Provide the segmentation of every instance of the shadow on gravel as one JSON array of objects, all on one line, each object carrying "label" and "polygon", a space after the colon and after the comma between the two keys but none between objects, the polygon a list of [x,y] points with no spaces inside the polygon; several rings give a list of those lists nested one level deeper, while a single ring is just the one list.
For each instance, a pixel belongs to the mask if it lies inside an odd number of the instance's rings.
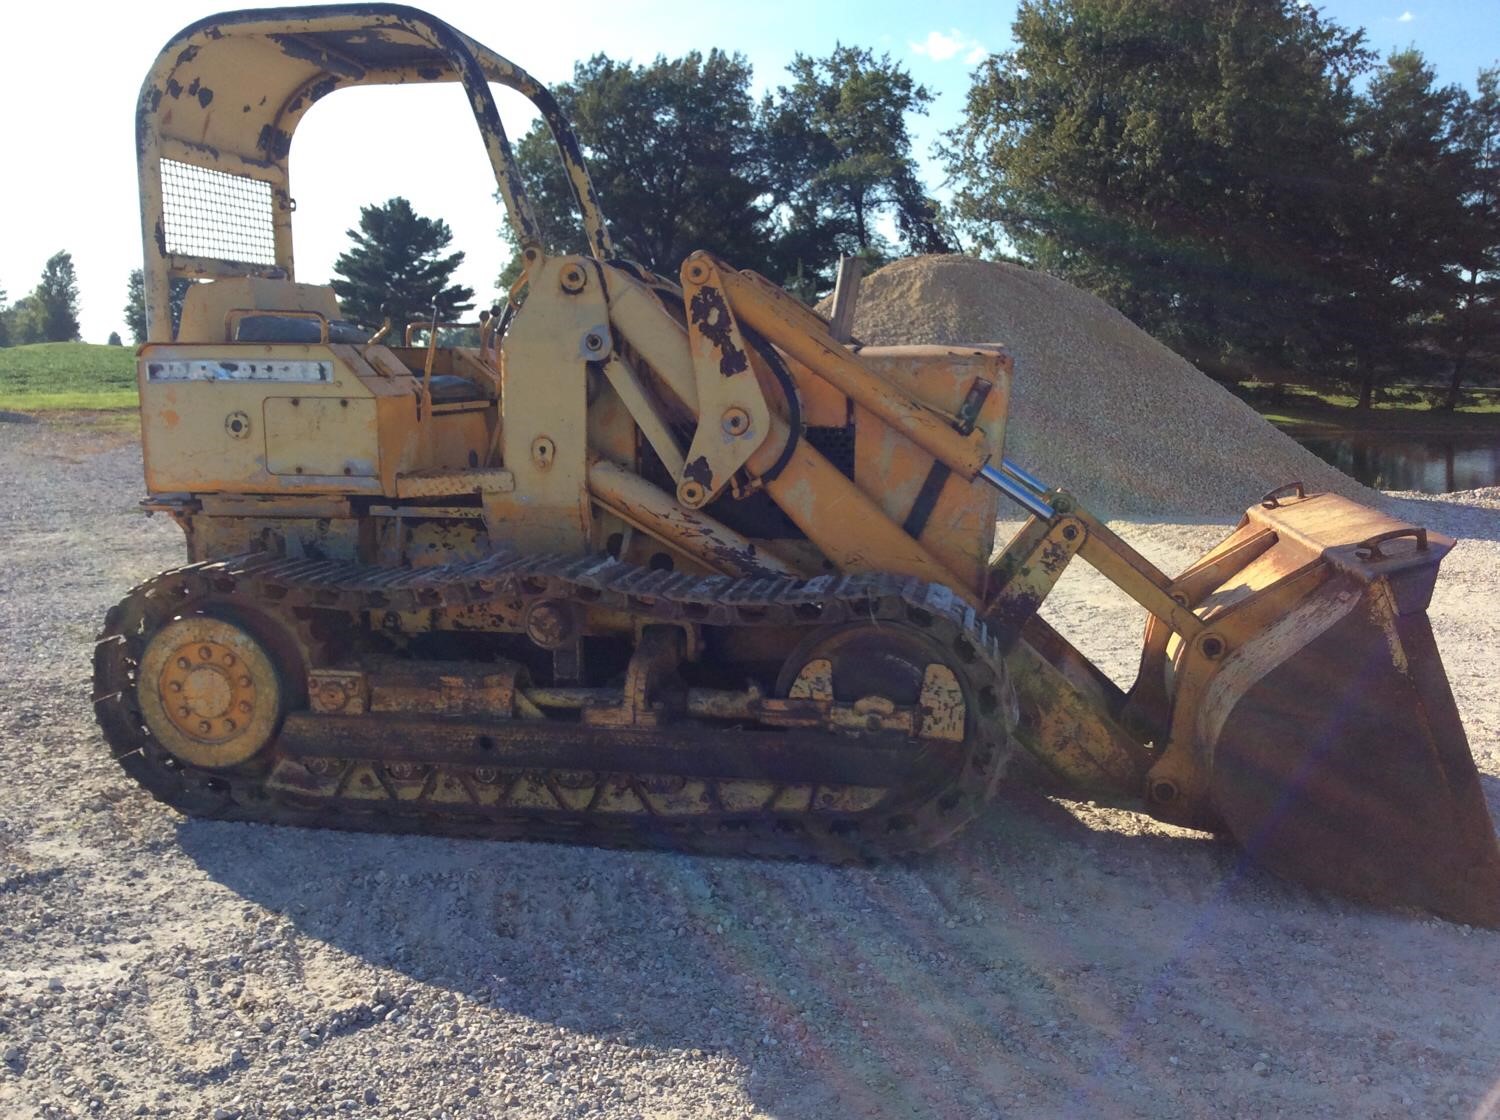
[{"label": "shadow on gravel", "polygon": [[547,845],[350,834],[192,821],[179,825],[180,846],[205,872],[247,899],[286,916],[302,935],[411,980],[460,993],[495,1010],[638,1047],[716,1051],[743,1062],[756,1103],[777,1117],[1008,1114],[1028,1094],[1064,1092],[1089,1112],[1098,1061],[1119,1065],[1145,986],[1194,923],[1209,920],[1240,889],[1232,852],[1204,839],[1104,832],[1039,795],[1018,791],[947,849],[923,860],[865,868]]}]

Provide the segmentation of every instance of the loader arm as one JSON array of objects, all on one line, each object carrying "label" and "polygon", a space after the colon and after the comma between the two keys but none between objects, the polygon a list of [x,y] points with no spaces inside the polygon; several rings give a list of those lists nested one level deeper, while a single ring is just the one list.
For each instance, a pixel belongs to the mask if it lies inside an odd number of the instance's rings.
[{"label": "loader arm", "polygon": [[[978,608],[1005,645],[1024,712],[1017,738],[1045,767],[1073,788],[1134,803],[1166,822],[1231,833],[1257,861],[1296,879],[1392,905],[1411,905],[1477,924],[1500,925],[1500,849],[1425,613],[1440,561],[1455,542],[1334,495],[1308,495],[1298,483],[1268,494],[1225,542],[1174,580],[1077,503],[992,451],[959,421],[913,400],[831,336],[825,323],[770,283],[698,252],[682,268],[699,425],[675,495],[682,506],[699,508],[725,489],[741,469],[796,517],[795,486],[763,475],[794,436],[768,406],[756,368],[766,343],[931,454],[940,485],[990,485],[1032,514],[978,584],[945,580]],[[1138,682],[1123,694],[1037,616],[1037,609],[1075,556],[1087,562],[1149,612]],[[858,518],[804,526],[829,557],[852,551],[902,560],[889,566],[943,582],[942,566],[916,539],[892,545],[902,528],[862,504]]]}]

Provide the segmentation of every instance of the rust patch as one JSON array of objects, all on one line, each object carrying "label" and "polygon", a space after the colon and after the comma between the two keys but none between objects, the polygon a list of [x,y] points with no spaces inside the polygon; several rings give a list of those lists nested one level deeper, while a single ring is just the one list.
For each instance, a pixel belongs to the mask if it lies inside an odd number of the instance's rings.
[{"label": "rust patch", "polygon": [[1028,620],[1036,614],[1042,602],[1042,595],[1027,591],[1004,594],[987,613],[987,620],[996,630],[1006,634],[1019,632]]},{"label": "rust patch", "polygon": [[722,376],[729,377],[746,371],[750,367],[745,352],[735,345],[732,338],[733,322],[727,304],[718,288],[711,285],[704,285],[693,296],[689,309],[692,322],[720,353],[719,369]]},{"label": "rust patch", "polygon": [[213,100],[214,94],[212,89],[202,85],[200,79],[195,77],[186,91],[189,96],[196,97],[201,107],[206,109]]},{"label": "rust patch", "polygon": [[1043,547],[1039,560],[1042,567],[1049,575],[1056,576],[1067,566],[1071,558],[1071,551],[1059,541],[1049,540]]},{"label": "rust patch", "polygon": [[275,127],[268,123],[263,125],[257,139],[257,147],[272,160],[284,160],[290,152],[291,137],[285,130]]}]

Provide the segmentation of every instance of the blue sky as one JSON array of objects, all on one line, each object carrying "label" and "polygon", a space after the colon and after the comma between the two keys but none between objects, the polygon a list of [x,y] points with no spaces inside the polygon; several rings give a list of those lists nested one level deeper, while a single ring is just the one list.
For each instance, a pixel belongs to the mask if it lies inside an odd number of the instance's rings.
[{"label": "blue sky", "polygon": [[[10,6],[9,42],[54,44],[58,49],[10,52],[0,78],[7,114],[7,174],[0,176],[0,199],[9,224],[0,246],[0,284],[14,301],[33,286],[47,257],[62,247],[72,251],[80,276],[83,336],[95,342],[120,329],[127,274],[141,262],[132,132],[134,103],[141,77],[164,42],[181,27],[217,9],[213,0],[156,0],[88,10],[86,34],[79,35],[79,7],[30,3]],[[912,122],[919,155],[960,115],[975,59],[1006,47],[1016,4],[964,2],[763,3],[735,6],[666,1],[575,0],[568,5],[483,5],[474,0],[416,1],[551,83],[569,78],[574,61],[599,51],[640,61],[717,46],[747,54],[762,90],[775,87],[793,53],[823,54],[840,41],[888,52],[938,95],[929,119]],[[292,155],[299,279],[323,281],[362,205],[404,193],[421,213],[445,217],[468,256],[461,278],[487,299],[508,251],[496,235],[499,219],[489,174],[462,97],[451,88],[346,91],[319,104],[300,129]],[[1321,6],[1334,20],[1367,28],[1372,46],[1383,52],[1414,44],[1432,59],[1442,79],[1471,85],[1478,68],[1500,60],[1500,0],[1377,3],[1343,0]],[[431,160],[371,159],[368,136],[393,119],[414,130]],[[529,120],[519,100],[501,102],[508,127],[518,136]],[[936,187],[939,170],[929,165],[929,184]]]}]

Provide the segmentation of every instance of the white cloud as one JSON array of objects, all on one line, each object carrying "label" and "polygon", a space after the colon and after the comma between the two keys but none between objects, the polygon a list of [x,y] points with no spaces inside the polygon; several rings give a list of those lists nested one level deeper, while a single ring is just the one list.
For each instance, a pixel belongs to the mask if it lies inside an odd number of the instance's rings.
[{"label": "white cloud", "polygon": [[935,30],[929,32],[924,41],[908,43],[910,48],[916,54],[926,56],[937,62],[947,61],[962,54],[966,63],[973,64],[979,62],[989,53],[981,43],[954,28],[946,32]]},{"label": "white cloud", "polygon": [[1416,17],[1410,10],[1404,10],[1402,14],[1397,18],[1397,22],[1406,23],[1413,22]]}]

